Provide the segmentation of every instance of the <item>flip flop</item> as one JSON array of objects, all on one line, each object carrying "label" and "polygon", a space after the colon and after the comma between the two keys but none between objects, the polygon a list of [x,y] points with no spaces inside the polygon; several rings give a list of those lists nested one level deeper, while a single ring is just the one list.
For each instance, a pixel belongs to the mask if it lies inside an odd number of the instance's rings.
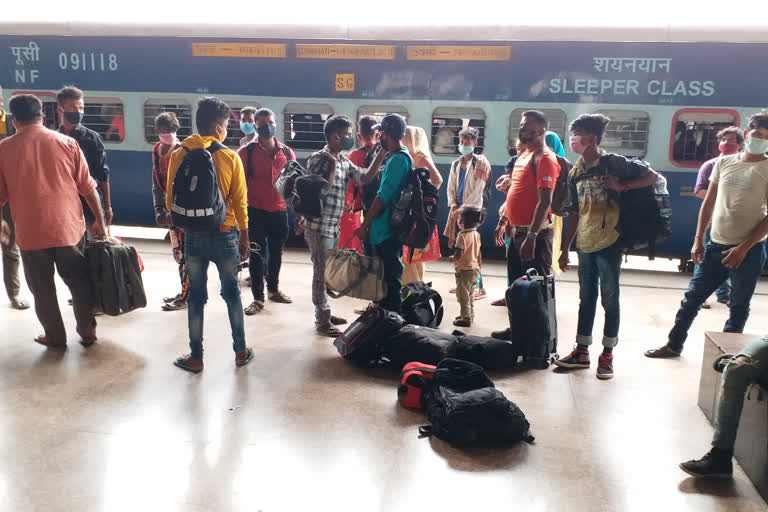
[{"label": "flip flop", "polygon": [[264,309],[264,301],[253,301],[249,306],[244,309],[244,314],[248,316],[254,315],[260,312]]},{"label": "flip flop", "polygon": [[331,324],[334,325],[343,325],[348,323],[348,322],[345,318],[337,317],[332,315],[330,319]]},{"label": "flip flop", "polygon": [[187,361],[191,358],[188,356],[182,356],[175,359],[173,364],[178,367],[186,371],[197,374],[201,372],[203,368],[198,368],[187,365]]},{"label": "flip flop", "polygon": [[35,342],[44,346],[48,348],[55,349],[66,349],[66,343],[60,344],[56,344],[50,343],[46,335],[42,334],[34,338]]},{"label": "flip flop", "polygon": [[246,365],[252,360],[254,356],[253,351],[251,348],[246,348],[247,354],[246,358],[240,361],[237,360],[237,355],[236,358],[235,363],[237,367],[242,367]]},{"label": "flip flop", "polygon": [[330,324],[322,326],[316,326],[316,332],[321,335],[334,338],[341,336],[342,332],[337,328],[333,325]]},{"label": "flip flop", "polygon": [[666,345],[657,349],[650,349],[645,352],[645,356],[651,358],[673,358],[680,357],[681,353],[676,351],[672,349],[667,345]]},{"label": "flip flop", "polygon": [[21,299],[17,298],[10,300],[12,308],[18,310],[24,310],[29,309],[30,305],[25,301]]},{"label": "flip flop", "polygon": [[501,298],[493,301],[491,303],[492,306],[506,306],[506,303],[505,298]]}]

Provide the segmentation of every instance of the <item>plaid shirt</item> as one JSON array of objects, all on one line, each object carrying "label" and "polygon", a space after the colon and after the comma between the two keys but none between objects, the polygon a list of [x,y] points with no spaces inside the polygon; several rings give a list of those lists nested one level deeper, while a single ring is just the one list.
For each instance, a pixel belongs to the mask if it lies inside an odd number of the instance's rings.
[{"label": "plaid shirt", "polygon": [[[333,185],[325,193],[322,198],[322,217],[315,219],[306,218],[306,228],[310,229],[330,238],[335,238],[339,235],[341,218],[344,211],[345,197],[350,178],[359,185],[363,171],[352,163],[343,155],[339,154],[336,158],[336,170]],[[313,153],[307,161],[307,168],[310,173],[320,175],[328,179],[330,172],[330,161],[322,151]]]}]

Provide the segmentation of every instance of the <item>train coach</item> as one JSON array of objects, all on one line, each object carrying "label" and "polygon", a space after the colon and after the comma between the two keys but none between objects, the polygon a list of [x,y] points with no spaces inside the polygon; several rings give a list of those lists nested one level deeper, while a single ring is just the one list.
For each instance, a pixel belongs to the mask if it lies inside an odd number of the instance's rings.
[{"label": "train coach", "polygon": [[[457,157],[457,131],[471,125],[480,131],[479,148],[493,164],[494,178],[503,172],[510,142],[516,138],[522,111],[538,108],[549,117],[550,129],[566,140],[568,123],[583,113],[603,113],[612,119],[602,144],[606,150],[647,161],[667,177],[673,208],[673,236],[658,246],[657,254],[687,261],[700,203],[692,194],[699,166],[718,154],[716,132],[729,125],[743,126],[750,115],[768,105],[768,93],[762,71],[768,67],[768,44],[765,31],[626,29],[609,38],[593,27],[546,27],[524,30],[519,27],[408,27],[408,31],[364,26],[243,26],[201,27],[161,25],[0,24],[0,82],[7,96],[29,91],[42,97],[48,127],[58,126],[55,91],[64,85],[76,85],[86,92],[85,124],[103,135],[108,149],[116,223],[152,225],[150,150],[157,140],[152,121],[160,111],[175,111],[182,125],[179,136],[191,134],[197,97],[216,94],[234,108],[226,144],[236,147],[241,134],[237,110],[246,105],[270,107],[276,114],[280,137],[302,159],[323,146],[322,124],[331,115],[344,114],[352,118],[396,112],[429,132],[436,165],[447,175],[450,162]],[[502,195],[496,192],[482,233],[486,247],[490,246]],[[448,208],[443,200],[440,222],[445,223]]]}]

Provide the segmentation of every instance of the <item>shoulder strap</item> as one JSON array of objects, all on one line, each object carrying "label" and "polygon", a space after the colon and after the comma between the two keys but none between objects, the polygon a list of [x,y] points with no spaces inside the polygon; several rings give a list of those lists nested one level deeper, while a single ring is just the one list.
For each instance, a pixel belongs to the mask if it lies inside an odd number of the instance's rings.
[{"label": "shoulder strap", "polygon": [[289,148],[283,144],[282,144],[278,142],[279,146],[281,150],[285,156],[287,161],[291,161],[292,160]]},{"label": "shoulder strap", "polygon": [[252,170],[251,165],[252,155],[255,149],[254,143],[248,143],[246,146],[246,151],[247,153],[245,167],[246,173],[246,177],[249,178],[252,176]]},{"label": "shoulder strap", "polygon": [[221,142],[215,141],[207,148],[206,149],[212,154],[219,150],[224,149],[226,149],[226,145],[225,147]]},{"label": "shoulder strap", "polygon": [[541,148],[534,153],[531,163],[531,168],[535,178],[536,175],[536,165],[539,158],[545,153],[546,149],[543,145]]},{"label": "shoulder strap", "polygon": [[166,187],[162,186],[159,176],[160,169],[160,165],[159,146],[156,146],[153,150],[153,158],[154,166],[153,173],[155,181],[157,185],[161,190],[165,191]]}]

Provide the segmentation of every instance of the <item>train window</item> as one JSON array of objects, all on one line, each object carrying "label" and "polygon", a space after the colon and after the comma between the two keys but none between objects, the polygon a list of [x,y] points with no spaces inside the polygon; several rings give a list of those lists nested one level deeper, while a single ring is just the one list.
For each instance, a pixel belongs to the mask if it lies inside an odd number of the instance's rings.
[{"label": "train window", "polygon": [[463,128],[473,127],[478,129],[479,137],[476,152],[481,153],[484,147],[485,135],[485,114],[483,110],[478,108],[440,107],[433,112],[431,133],[433,153],[444,155],[458,155],[459,133]]},{"label": "train window", "polygon": [[122,142],[125,138],[125,122],[123,104],[119,99],[105,98],[93,98],[87,97],[85,105],[83,121],[83,125],[97,132],[105,142]]},{"label": "train window", "polygon": [[224,142],[224,145],[237,150],[240,144],[240,140],[246,135],[240,130],[240,109],[246,106],[252,106],[258,110],[261,106],[255,103],[241,102],[226,102],[232,110],[227,130],[228,134]]},{"label": "train window", "polygon": [[672,125],[672,134],[670,152],[670,160],[678,166],[694,168],[698,167],[704,162],[719,155],[717,138],[716,134],[721,130],[727,127],[740,125],[740,119],[737,111],[720,109],[682,109],[676,113]]},{"label": "train window", "polygon": [[159,140],[155,132],[154,121],[155,117],[162,112],[172,112],[176,114],[180,124],[180,128],[177,133],[179,139],[182,140],[192,133],[192,110],[190,105],[186,100],[166,99],[148,99],[144,105],[144,124],[145,140],[150,143],[155,143]]},{"label": "train window", "polygon": [[645,156],[647,149],[650,118],[647,112],[628,110],[600,110],[595,112],[607,116],[611,120],[607,127],[600,146],[607,151],[615,153],[631,158],[641,158]]},{"label": "train window", "polygon": [[60,124],[59,119],[58,104],[56,100],[47,100],[41,96],[42,104],[43,122],[44,126],[52,130],[57,130]]},{"label": "train window", "polygon": [[510,143],[517,140],[523,112],[530,110],[538,110],[544,114],[548,121],[549,126],[548,130],[554,132],[563,142],[565,139],[565,134],[567,129],[566,122],[566,115],[563,110],[555,109],[546,109],[523,108],[514,110],[511,114],[509,128],[509,139]]},{"label": "train window", "polygon": [[323,130],[325,121],[334,114],[331,106],[326,104],[286,104],[284,111],[284,142],[294,150],[321,150],[326,144]]},{"label": "train window", "polygon": [[373,116],[378,122],[386,115],[392,113],[397,113],[404,117],[407,123],[408,117],[408,111],[404,106],[398,105],[376,105],[372,106],[360,106],[357,112],[357,122],[364,116]]}]

